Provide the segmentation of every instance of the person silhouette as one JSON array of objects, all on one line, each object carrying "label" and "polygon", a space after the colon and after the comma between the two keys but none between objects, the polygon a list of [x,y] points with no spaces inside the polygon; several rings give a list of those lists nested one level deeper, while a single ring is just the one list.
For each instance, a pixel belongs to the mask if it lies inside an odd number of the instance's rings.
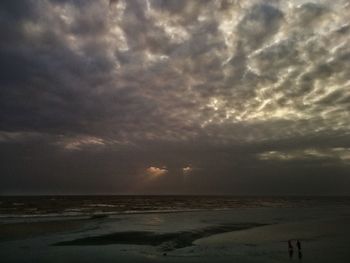
[{"label": "person silhouette", "polygon": [[297,243],[297,247],[300,252],[301,250],[301,243],[298,239],[296,245]]},{"label": "person silhouette", "polygon": [[298,239],[296,244],[298,249],[298,256],[299,260],[301,260],[303,255],[302,254],[301,247],[301,243]]},{"label": "person silhouette", "polygon": [[291,240],[288,240],[288,246],[289,258],[292,259],[293,255],[294,252],[293,247]]}]

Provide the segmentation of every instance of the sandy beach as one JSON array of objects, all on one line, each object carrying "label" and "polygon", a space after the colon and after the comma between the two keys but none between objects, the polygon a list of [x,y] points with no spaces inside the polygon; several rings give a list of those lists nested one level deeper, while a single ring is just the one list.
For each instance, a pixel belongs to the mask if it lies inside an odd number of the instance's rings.
[{"label": "sandy beach", "polygon": [[[350,257],[348,246],[350,231],[348,224],[350,217],[350,211],[341,207],[327,208],[245,208],[216,211],[200,211],[177,213],[151,213],[127,215],[117,215],[100,218],[81,219],[73,218],[62,220],[53,219],[29,222],[7,223],[2,224],[0,228],[0,252],[1,262],[127,262],[290,262],[290,260],[306,262],[346,262]],[[301,257],[295,245],[293,258],[289,258],[287,243],[288,239],[299,239],[302,244]]]}]

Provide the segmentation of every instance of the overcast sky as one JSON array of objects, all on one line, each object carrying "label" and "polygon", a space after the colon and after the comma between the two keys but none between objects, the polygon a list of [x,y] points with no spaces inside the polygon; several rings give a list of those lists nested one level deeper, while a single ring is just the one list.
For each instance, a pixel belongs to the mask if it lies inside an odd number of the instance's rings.
[{"label": "overcast sky", "polygon": [[163,194],[316,195],[350,194],[350,2],[345,0],[114,0],[1,0],[0,8],[0,194]]}]

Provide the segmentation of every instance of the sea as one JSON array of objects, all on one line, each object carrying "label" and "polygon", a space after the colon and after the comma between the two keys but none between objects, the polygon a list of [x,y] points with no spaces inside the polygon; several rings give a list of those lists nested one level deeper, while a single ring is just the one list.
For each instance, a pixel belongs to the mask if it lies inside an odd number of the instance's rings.
[{"label": "sea", "polygon": [[[350,197],[280,196],[269,197],[209,196],[124,196],[116,195],[102,196],[64,196],[0,196],[0,262],[58,262],[82,262],[86,263],[103,262],[148,263],[176,263],[180,262],[193,263],[231,262],[244,263],[285,263],[293,261],[313,263],[344,263],[350,260],[349,240],[350,232]],[[301,242],[302,250],[297,250],[296,240]],[[290,241],[295,248],[294,252],[288,249]]]},{"label": "sea", "polygon": [[350,208],[350,197],[331,197],[327,196],[309,197],[302,196],[276,197],[255,197],[251,196],[247,197],[227,196],[166,196],[162,195],[142,196],[138,195],[130,196],[121,195],[95,196],[75,196],[0,196],[0,223],[34,219],[32,220],[63,219],[69,217],[75,218],[98,217],[123,214],[171,213],[187,212],[192,211],[227,210],[238,208],[310,208],[317,207],[327,209],[327,207],[334,208]]}]

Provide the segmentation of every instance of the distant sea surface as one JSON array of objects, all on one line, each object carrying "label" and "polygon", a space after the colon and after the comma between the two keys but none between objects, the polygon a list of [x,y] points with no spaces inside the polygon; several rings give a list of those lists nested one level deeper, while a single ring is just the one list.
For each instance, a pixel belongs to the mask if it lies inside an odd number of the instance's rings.
[{"label": "distant sea surface", "polygon": [[0,222],[11,219],[30,218],[36,219],[41,218],[74,217],[84,217],[119,214],[155,213],[164,212],[164,213],[208,210],[225,210],[237,208],[249,208],[270,207],[275,208],[279,207],[283,208],[294,207],[346,207],[350,208],[350,197],[245,197],[223,196],[10,196],[2,196],[0,199]]}]

